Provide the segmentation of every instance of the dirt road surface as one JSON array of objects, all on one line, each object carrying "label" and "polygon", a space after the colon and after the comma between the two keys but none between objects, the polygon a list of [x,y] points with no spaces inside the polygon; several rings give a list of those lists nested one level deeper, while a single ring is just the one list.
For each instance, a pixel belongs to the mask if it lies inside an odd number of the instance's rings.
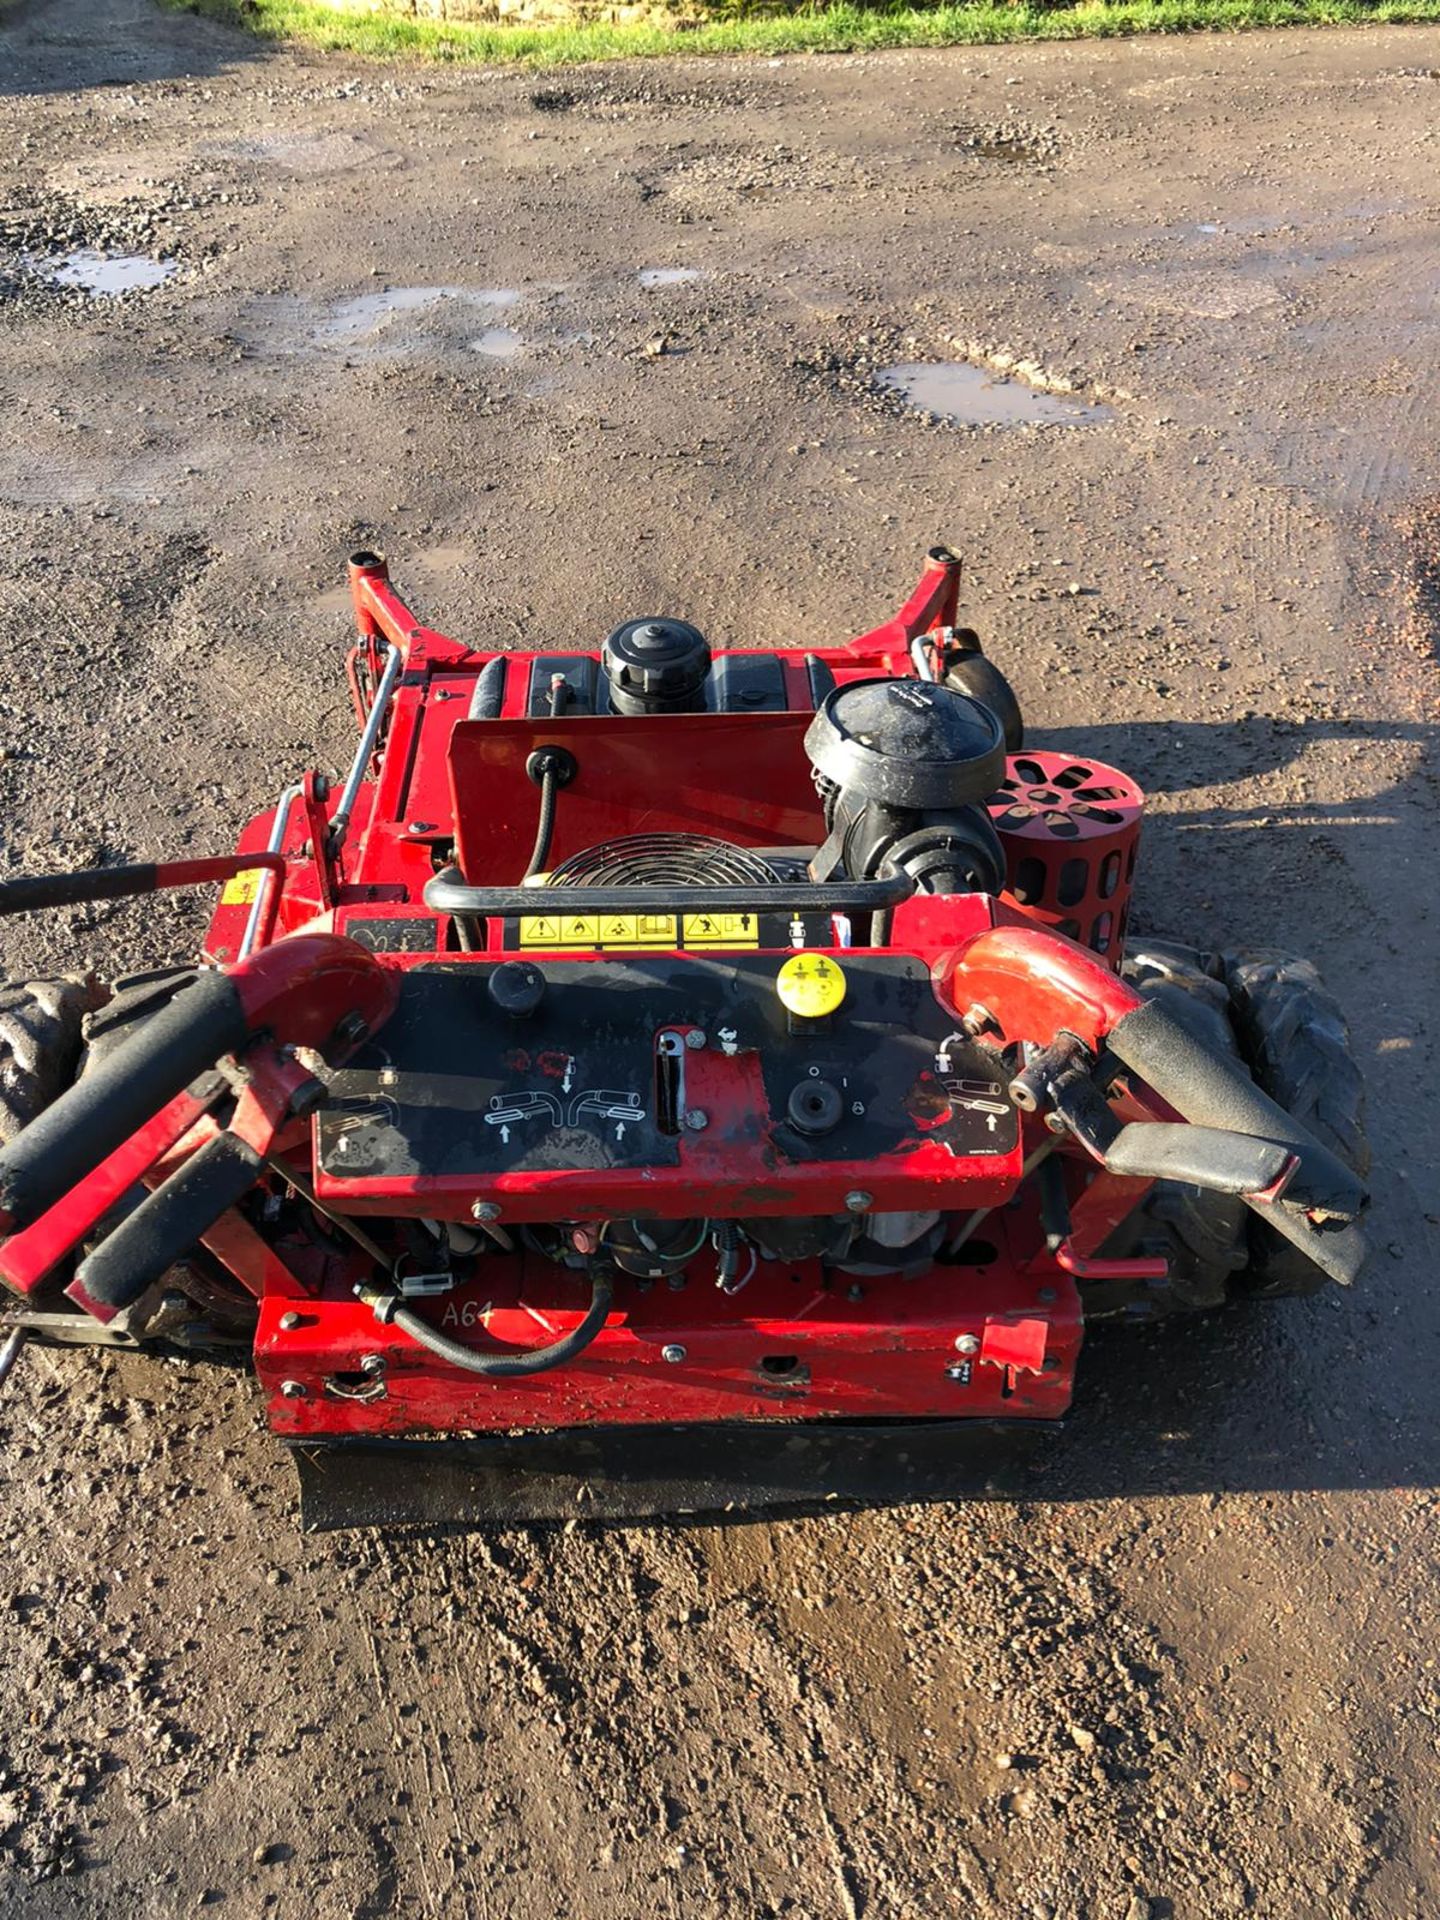
[{"label": "dirt road surface", "polygon": [[[244,1377],[131,1358],[27,1351],[0,1404],[0,1912],[9,1920],[180,1914],[582,1920],[718,1913],[820,1920],[925,1914],[1099,1920],[1437,1913],[1436,1103],[1435,715],[1440,413],[1440,42],[1405,30],[727,64],[671,63],[547,75],[395,69],[280,53],[132,0],[29,0],[0,23],[0,833],[12,868],[216,850],[300,768],[347,760],[342,556],[375,541],[434,624],[483,644],[593,644],[620,618],[663,606],[737,643],[844,639],[893,609],[937,536],[967,555],[967,609],[1018,684],[1035,731],[1129,766],[1153,796],[1138,902],[1145,927],[1206,943],[1271,941],[1313,951],[1345,998],[1371,1087],[1379,1258],[1355,1294],[1091,1340],[1061,1465],[1028,1498],[667,1531],[301,1536],[290,1477]],[[1110,414],[1093,424],[975,430],[922,417],[875,378],[889,364],[951,360],[967,347],[1022,357]],[[133,968],[191,952],[203,907],[173,899],[3,927],[4,969]],[[96,298],[45,273],[84,248],[174,263],[160,284]]]}]

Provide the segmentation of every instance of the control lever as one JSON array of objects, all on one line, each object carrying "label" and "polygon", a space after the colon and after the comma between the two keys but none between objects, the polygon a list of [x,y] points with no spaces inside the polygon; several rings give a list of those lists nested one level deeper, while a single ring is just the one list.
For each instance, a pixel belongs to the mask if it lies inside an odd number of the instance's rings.
[{"label": "control lever", "polygon": [[[1010,1099],[1025,1113],[1048,1109],[1046,1126],[1071,1133],[1107,1170],[1123,1177],[1170,1180],[1239,1197],[1339,1284],[1352,1284],[1367,1252],[1355,1220],[1367,1197],[1358,1179],[1247,1077],[1189,1033],[1152,1001],[1116,1025],[1106,1052],[1096,1057],[1074,1034],[1062,1033],[1010,1082]],[[1182,1122],[1119,1122],[1107,1100],[1108,1085],[1127,1065],[1186,1120]],[[1160,1015],[1127,1033],[1141,1015]]]}]

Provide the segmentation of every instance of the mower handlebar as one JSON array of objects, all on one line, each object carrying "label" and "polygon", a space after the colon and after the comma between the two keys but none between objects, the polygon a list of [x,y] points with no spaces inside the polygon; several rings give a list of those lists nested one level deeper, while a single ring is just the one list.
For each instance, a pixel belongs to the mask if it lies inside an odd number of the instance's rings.
[{"label": "mower handlebar", "polygon": [[[1123,1016],[1106,1036],[1107,1051],[1188,1122],[1184,1128],[1136,1123],[1122,1129],[1106,1151],[1105,1164],[1120,1173],[1135,1171],[1241,1195],[1247,1205],[1340,1285],[1356,1280],[1368,1253],[1358,1222],[1369,1199],[1363,1180],[1250,1078],[1243,1067],[1216,1053],[1157,1001],[1148,1001]],[[1147,1151],[1144,1136],[1177,1135],[1162,1146],[1159,1158]]]},{"label": "mower handlebar", "polygon": [[697,888],[685,885],[643,886],[588,886],[584,888],[469,886],[451,865],[433,876],[423,888],[424,903],[433,911],[469,917],[513,917],[551,911],[561,902],[584,908],[587,913],[623,913],[676,914],[697,911],[699,902],[707,912],[782,912],[800,909],[816,912],[870,913],[896,906],[915,893],[915,880],[902,872],[881,879],[818,884],[805,882]]},{"label": "mower handlebar", "polygon": [[170,1000],[53,1102],[0,1151],[0,1227],[26,1226],[45,1212],[162,1107],[225,1054],[242,1045],[248,1028],[241,995],[230,975],[197,971]]},{"label": "mower handlebar", "polygon": [[1156,1000],[1151,1000],[1128,1013],[1110,1030],[1106,1042],[1109,1052],[1191,1124],[1281,1144],[1292,1152],[1299,1165],[1285,1191],[1288,1204],[1298,1205],[1318,1220],[1353,1223],[1368,1200],[1363,1180],[1253,1081],[1243,1067],[1217,1053]]}]

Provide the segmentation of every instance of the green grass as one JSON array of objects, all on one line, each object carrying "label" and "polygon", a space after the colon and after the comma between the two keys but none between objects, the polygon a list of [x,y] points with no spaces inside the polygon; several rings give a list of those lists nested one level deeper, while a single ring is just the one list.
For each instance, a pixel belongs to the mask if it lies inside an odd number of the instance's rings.
[{"label": "green grass", "polygon": [[743,11],[745,0],[727,0],[726,10],[698,25],[670,26],[662,23],[543,25],[442,22],[333,11],[310,0],[161,0],[164,4],[246,28],[262,36],[378,58],[397,57],[471,64],[514,62],[542,66],[667,54],[749,54],[830,53],[901,47],[922,47],[1311,25],[1440,22],[1440,0],[1082,0],[1082,4],[997,4],[992,0],[930,6],[829,4],[789,13]]}]

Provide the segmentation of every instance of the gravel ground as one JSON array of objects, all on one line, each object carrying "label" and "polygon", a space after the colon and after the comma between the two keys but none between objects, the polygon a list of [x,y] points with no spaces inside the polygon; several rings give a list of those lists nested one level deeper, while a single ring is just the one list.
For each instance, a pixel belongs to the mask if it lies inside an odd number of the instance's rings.
[{"label": "gravel ground", "polygon": [[[0,831],[12,866],[216,850],[300,768],[348,757],[341,560],[374,541],[434,623],[484,643],[594,642],[619,618],[662,604],[739,643],[844,638],[892,610],[937,536],[968,556],[967,609],[1019,686],[1036,733],[1125,764],[1153,796],[1137,908],[1151,932],[1310,950],[1346,999],[1371,1088],[1379,1259],[1356,1293],[1090,1342],[1063,1459],[1026,1500],[864,1512],[774,1525],[471,1535],[299,1535],[290,1478],[243,1374],[30,1349],[0,1402],[7,1489],[0,1517],[0,1911],[7,1920],[122,1915],[614,1917],[722,1912],[803,1920],[932,1914],[1099,1920],[1440,1912],[1436,1843],[1436,1237],[1434,761],[1439,576],[1436,36],[1417,30],[590,70],[546,76],[383,69],[280,53],[130,0],[27,0],[0,23]],[[879,371],[963,354],[1027,362],[1037,383],[1112,410],[1099,425],[969,431],[907,410]],[[5,926],[0,962],[11,975],[183,958],[203,909],[172,900]],[[161,283],[97,298],[49,276],[77,248],[170,263]]]}]

